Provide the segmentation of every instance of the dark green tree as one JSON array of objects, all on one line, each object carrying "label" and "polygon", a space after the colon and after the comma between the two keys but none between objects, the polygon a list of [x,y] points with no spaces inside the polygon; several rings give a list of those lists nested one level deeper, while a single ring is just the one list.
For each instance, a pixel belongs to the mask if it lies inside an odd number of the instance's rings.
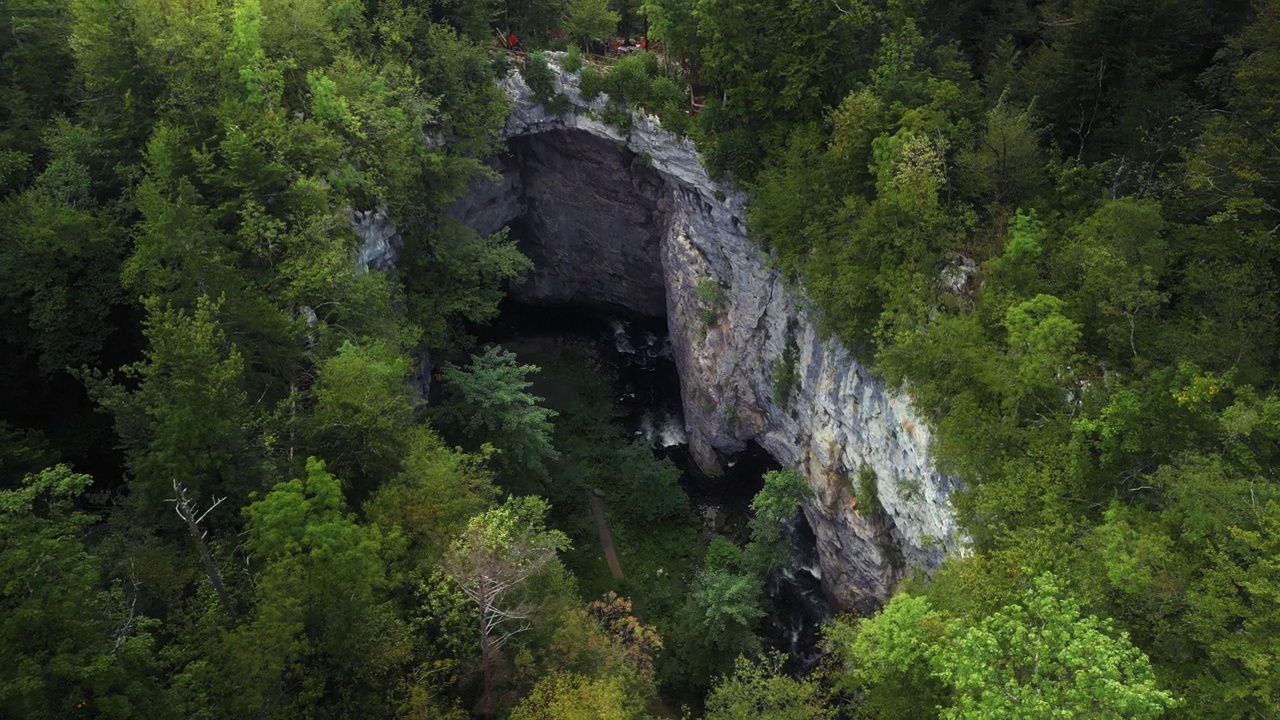
[{"label": "dark green tree", "polygon": [[531,365],[518,366],[515,354],[490,346],[482,355],[473,355],[470,368],[447,365],[441,376],[446,397],[434,416],[447,437],[453,437],[475,449],[487,442],[500,452],[495,460],[501,476],[512,479],[526,473],[541,478],[547,474],[547,463],[558,456],[551,442],[551,419],[556,413],[539,405],[541,399],[526,392],[532,384],[525,378],[539,369]]},{"label": "dark green tree", "polygon": [[63,465],[27,477],[19,489],[0,490],[0,603],[0,646],[7,660],[0,671],[0,713],[28,718],[62,718],[84,713],[106,718],[129,718],[143,714],[168,717],[153,634],[159,623],[140,612],[136,585],[127,589],[119,582],[102,587],[104,562],[84,540],[95,518],[76,508],[92,479],[72,471]]}]

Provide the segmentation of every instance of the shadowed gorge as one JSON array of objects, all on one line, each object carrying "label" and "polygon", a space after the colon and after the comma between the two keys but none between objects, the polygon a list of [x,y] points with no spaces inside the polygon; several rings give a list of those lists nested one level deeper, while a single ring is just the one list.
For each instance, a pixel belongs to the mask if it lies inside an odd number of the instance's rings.
[{"label": "shadowed gorge", "polygon": [[[531,100],[519,74],[510,75],[504,86],[517,105],[506,123],[507,151],[489,161],[499,178],[475,183],[448,213],[483,235],[506,226],[534,264],[524,284],[512,286],[512,297],[524,303],[622,310],[635,316],[666,316],[692,456],[705,473],[722,472],[722,456],[735,454],[754,441],[783,465],[801,469],[814,492],[804,511],[814,530],[823,586],[838,607],[873,608],[914,568],[934,568],[961,540],[946,500],[952,483],[930,465],[926,424],[914,418],[907,399],[894,396],[842,348],[821,337],[804,311],[746,236],[741,192],[710,180],[691,145],[642,120],[625,133],[577,114],[551,115]],[[862,494],[875,500],[874,508],[856,507],[857,475],[865,467],[884,479]],[[555,80],[572,94],[572,76],[557,75]]]}]

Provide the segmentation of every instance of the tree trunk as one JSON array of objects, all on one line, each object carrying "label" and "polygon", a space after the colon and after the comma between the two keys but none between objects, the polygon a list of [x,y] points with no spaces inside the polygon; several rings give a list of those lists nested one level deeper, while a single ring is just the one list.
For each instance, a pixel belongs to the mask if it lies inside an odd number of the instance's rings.
[{"label": "tree trunk", "polygon": [[204,534],[199,527],[199,522],[225,498],[216,500],[210,508],[197,517],[197,512],[186,495],[186,489],[175,479],[173,483],[175,492],[174,502],[176,511],[180,518],[184,520],[197,546],[205,572],[214,588],[225,614],[229,617],[233,615],[233,606],[221,578],[220,573],[204,539]]},{"label": "tree trunk", "polygon": [[480,715],[487,718],[492,717],[492,696],[493,692],[492,659],[493,653],[492,640],[487,629],[488,599],[482,595],[479,605],[479,623],[481,654],[481,661],[483,680],[483,691],[479,708]]},{"label": "tree trunk", "polygon": [[198,549],[205,571],[213,586],[225,613],[230,617],[233,613],[231,601],[221,579],[219,571],[197,526],[194,521],[188,521],[188,527],[197,544]]}]

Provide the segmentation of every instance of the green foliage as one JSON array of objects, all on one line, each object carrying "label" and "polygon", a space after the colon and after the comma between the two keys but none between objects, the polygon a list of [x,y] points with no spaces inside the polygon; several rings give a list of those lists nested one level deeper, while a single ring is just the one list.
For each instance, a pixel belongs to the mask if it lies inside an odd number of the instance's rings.
[{"label": "green foliage", "polygon": [[943,718],[1041,717],[1044,713],[1061,711],[1072,715],[1105,718],[1156,718],[1177,704],[1171,694],[1159,689],[1147,657],[1130,643],[1125,633],[1113,638],[1110,624],[1093,616],[1081,617],[1077,603],[1062,597],[1051,576],[1040,576],[1022,603],[1007,607],[970,627],[936,650],[932,661],[937,676],[953,690],[951,705],[941,713]]},{"label": "green foliage", "polygon": [[261,483],[261,457],[254,444],[245,387],[245,361],[234,344],[229,344],[216,319],[222,305],[202,298],[193,315],[161,304],[155,300],[147,302],[148,318],[145,332],[151,344],[144,360],[123,369],[128,386],[90,377],[90,386],[101,404],[113,414],[132,477],[132,499],[149,518],[171,517],[162,502],[171,496],[175,478],[197,497],[210,493],[243,499]]},{"label": "green foliage", "polygon": [[395,642],[397,622],[381,617],[375,604],[386,575],[380,555],[382,537],[378,530],[357,524],[347,508],[340,481],[325,470],[324,462],[309,457],[304,477],[281,483],[244,510],[248,534],[244,544],[256,562],[255,609],[251,619],[227,635],[222,644],[222,680],[227,684],[229,705],[236,712],[289,712],[341,716],[377,696],[379,689],[369,685],[370,676],[361,668],[382,665],[385,646],[368,640],[375,636],[387,643]]},{"label": "green foliage", "polygon": [[466,370],[449,364],[441,374],[445,399],[434,415],[447,437],[454,437],[476,449],[487,442],[499,452],[496,461],[501,476],[512,479],[526,473],[540,478],[548,472],[547,463],[559,456],[551,441],[552,427],[549,420],[557,413],[539,406],[541,399],[526,392],[532,383],[525,378],[531,373],[538,372],[538,368],[531,365],[519,366],[515,354],[491,346],[481,355],[472,355],[472,365]]},{"label": "green foliage", "polygon": [[569,47],[562,62],[562,66],[565,71],[571,73],[576,73],[582,70],[584,62],[582,52],[576,44]]},{"label": "green foliage", "polygon": [[452,542],[443,566],[470,602],[475,605],[478,616],[480,659],[485,683],[480,705],[487,714],[494,706],[496,685],[495,675],[501,659],[497,652],[515,635],[531,628],[535,613],[544,595],[555,594],[560,567],[556,554],[569,548],[569,539],[562,532],[545,528],[546,502],[534,496],[507,497],[502,505],[472,517],[462,534]]},{"label": "green foliage", "polygon": [[358,489],[353,495],[360,497],[387,481],[398,469],[406,449],[407,433],[414,423],[415,391],[407,382],[409,361],[388,342],[374,342],[359,347],[347,341],[317,369],[317,380],[312,389],[314,409],[308,419],[309,453],[325,457],[337,473]]},{"label": "green foliage", "polygon": [[[1227,705],[1216,709],[1236,716],[1244,716],[1274,705],[1280,694],[1280,685],[1273,670],[1278,659],[1276,646],[1271,640],[1280,622],[1280,603],[1276,591],[1280,583],[1277,541],[1280,524],[1280,504],[1273,500],[1260,510],[1257,530],[1229,527],[1229,536],[1210,552],[1208,570],[1188,595],[1193,608],[1190,618],[1191,633],[1209,649],[1211,667],[1228,681],[1228,688],[1218,701]],[[1212,710],[1197,702],[1197,709],[1207,713]]]},{"label": "green foliage", "polygon": [[526,46],[545,46],[551,43],[558,29],[562,27],[565,8],[565,0],[506,0],[497,4],[500,16],[492,24],[514,31]]},{"label": "green foliage", "polygon": [[692,77],[697,75],[696,64],[699,46],[697,35],[697,25],[694,15],[695,4],[681,0],[645,0],[640,4],[639,11],[646,19],[649,39],[664,42],[668,56],[677,63],[690,67]]},{"label": "green foliage", "polygon": [[623,57],[611,67],[606,77],[606,89],[612,101],[628,106],[639,106],[645,104],[649,97],[651,82],[657,71],[657,58],[651,54],[646,52],[635,52]]},{"label": "green foliage", "polygon": [[143,713],[164,717],[171,714],[162,697],[152,633],[159,623],[136,612],[136,597],[130,598],[118,583],[101,590],[102,558],[84,543],[84,535],[94,518],[75,508],[92,480],[61,465],[27,477],[20,488],[0,491],[0,610],[0,648],[7,659],[0,671],[0,712],[30,718],[60,718],[87,711],[106,718],[128,718]]},{"label": "green foliage", "polygon": [[762,578],[771,570],[783,567],[789,562],[791,550],[794,543],[791,527],[802,505],[813,494],[806,478],[794,470],[769,471],[764,476],[764,485],[752,500],[751,509],[754,515],[749,522],[751,540],[744,554],[744,565],[755,570]]},{"label": "green foliage", "polygon": [[701,303],[707,306],[717,306],[725,300],[726,296],[725,290],[714,279],[708,278],[702,278],[695,285],[695,295]]},{"label": "green foliage", "polygon": [[670,77],[660,76],[653,79],[650,89],[650,109],[657,113],[664,129],[678,136],[686,134],[690,124],[689,116],[687,111],[688,99],[685,86]]},{"label": "green foliage", "polygon": [[[478,616],[438,571],[448,546],[492,501],[491,458],[505,481],[553,496],[556,523],[587,547],[595,542],[584,493],[598,489],[628,574],[620,583],[671,642],[662,677],[688,701],[750,643],[757,562],[718,542],[697,574],[696,523],[668,465],[609,425],[602,407],[560,418],[552,457],[549,418],[529,397],[520,368],[463,374],[437,419],[459,452],[416,423],[403,355],[424,344],[436,356],[460,356],[529,264],[504,234],[481,238],[445,214],[499,146],[508,102],[493,80],[508,58],[483,46],[496,27],[537,48],[564,26],[574,38],[635,32],[638,9],[664,52],[623,59],[609,76],[581,68],[583,97],[612,96],[600,116],[625,128],[638,108],[698,140],[710,169],[748,181],[750,231],[788,282],[802,282],[819,326],[909,394],[932,425],[935,457],[968,488],[952,497],[975,546],[917,587],[931,604],[891,609],[861,629],[850,712],[870,716],[1013,715],[1040,701],[1075,715],[1149,717],[1167,705],[1122,630],[1183,703],[1167,712],[1180,717],[1268,718],[1276,707],[1275,537],[1280,416],[1272,390],[1280,353],[1276,97],[1280,97],[1280,12],[1275,4],[1105,3],[990,5],[728,0],[438,2],[319,0],[10,1],[0,19],[0,358],[0,459],[11,507],[2,512],[5,576],[0,716],[240,717],[459,716],[475,696],[468,677]],[[636,704],[650,692],[594,620],[570,621],[573,581],[557,570],[526,589],[554,600],[544,623],[511,647],[508,708],[547,677],[529,712]],[[227,503],[202,521],[238,612],[230,618],[211,608],[189,540],[166,505],[176,478],[205,506],[211,494]],[[386,273],[358,268],[349,212],[377,210],[396,227],[400,264]],[[121,498],[81,497],[82,479],[58,468],[22,485],[20,476],[61,460],[90,469]],[[281,478],[296,477],[307,454],[327,459],[342,482],[317,469],[252,504],[272,517],[234,513]],[[581,548],[566,559],[594,591],[614,587],[596,554]],[[774,370],[775,404],[784,408],[796,384],[790,337]],[[366,527],[328,497],[345,482],[364,504]],[[791,696],[763,672],[733,690]],[[1050,569],[1075,596],[1022,586]],[[566,110],[568,100],[541,86],[548,110]],[[853,488],[863,512],[874,511],[866,481]],[[253,546],[246,572],[234,549],[236,536]],[[945,636],[955,651],[920,654]]]},{"label": "green foliage", "polygon": [[[870,8],[856,3],[843,11],[822,3],[785,4],[768,2],[736,3],[725,0],[710,0],[693,4],[691,17],[667,2],[647,3],[661,20],[660,30],[677,40],[678,51],[690,52],[680,45],[689,41],[690,22],[696,38],[700,74],[716,88],[699,118],[700,132],[707,142],[707,157],[711,167],[751,180],[762,165],[769,149],[783,147],[793,128],[820,119],[825,112],[824,103],[840,97],[850,89],[851,79],[865,75],[866,57],[859,51],[860,41],[870,29]],[[758,30],[768,28],[770,40],[766,43],[756,42]]]},{"label": "green foliage", "polygon": [[0,220],[7,229],[9,241],[0,246],[0,308],[11,321],[5,323],[0,336],[19,353],[34,355],[42,376],[97,362],[113,329],[111,314],[123,304],[124,294],[115,278],[123,252],[125,236],[94,200],[90,170],[85,164],[94,148],[84,132],[64,121],[53,125],[45,141],[54,157],[29,190],[10,196],[0,206]]},{"label": "green foliage", "polygon": [[825,707],[820,686],[812,679],[797,680],[783,672],[783,658],[778,655],[767,655],[756,664],[741,657],[736,661],[733,674],[723,677],[711,691],[707,699],[706,720],[750,720],[755,717],[764,720],[822,720],[835,717],[835,710]]},{"label": "green foliage", "polygon": [[486,572],[493,568],[527,579],[544,567],[555,554],[570,548],[569,539],[562,532],[545,528],[545,517],[549,507],[543,499],[532,496],[508,497],[500,506],[481,513],[470,519],[465,530],[451,545],[451,572],[464,589],[481,581],[476,572]]},{"label": "green foliage", "polygon": [[883,512],[883,508],[879,499],[878,478],[874,468],[868,464],[860,465],[853,480],[853,489],[856,506],[863,515],[869,517],[874,517]]},{"label": "green foliage", "polygon": [[582,69],[579,79],[579,90],[584,100],[590,102],[596,99],[606,88],[605,75],[590,65]]},{"label": "green foliage", "polygon": [[694,285],[695,296],[702,307],[702,313],[701,318],[704,328],[716,323],[727,295],[723,287],[712,278],[702,278]]},{"label": "green foliage", "polygon": [[536,100],[544,104],[550,102],[556,94],[553,82],[555,76],[544,54],[535,51],[527,56],[523,72],[523,77],[533,93]]},{"label": "green foliage", "polygon": [[957,154],[956,164],[962,175],[959,183],[966,195],[979,205],[993,204],[1014,207],[1035,197],[1044,185],[1044,163],[1030,107],[1019,112],[1009,106],[1006,95],[1002,95],[996,105],[986,113],[984,126],[978,138],[977,147]]},{"label": "green foliage", "polygon": [[946,704],[949,693],[930,668],[930,653],[940,638],[949,631],[949,624],[943,616],[932,608],[925,598],[899,593],[873,618],[857,620],[842,619],[827,627],[825,634],[827,643],[843,663],[844,671],[838,682],[837,689],[860,694],[862,699],[857,708],[858,716],[880,720],[938,718],[938,707]]},{"label": "green foliage", "polygon": [[380,535],[376,530],[360,526],[348,512],[340,481],[326,471],[324,462],[308,457],[305,477],[278,484],[271,492],[245,509],[248,531],[246,546],[264,565],[259,587],[264,593],[288,587],[303,604],[302,620],[309,632],[316,634],[323,649],[338,653],[355,641],[352,625],[358,626],[373,600],[375,590],[383,581],[383,569],[379,556]]},{"label": "green foliage", "polygon": [[515,720],[629,720],[647,717],[643,707],[634,696],[629,695],[623,682],[618,678],[592,679],[572,674],[552,674],[543,679],[523,701],[513,709],[510,717]]},{"label": "green foliage", "polygon": [[613,37],[616,33],[620,17],[619,13],[610,10],[607,0],[567,0],[563,21],[565,34],[584,48],[590,41]]},{"label": "green foliage", "polygon": [[435,230],[430,245],[406,252],[401,264],[407,297],[409,319],[423,327],[423,341],[431,348],[448,348],[471,341],[457,326],[459,321],[481,324],[497,318],[499,301],[503,298],[502,282],[517,281],[533,265],[507,237],[505,230],[490,236],[480,236],[456,221],[443,220]]},{"label": "green foliage", "polygon": [[429,429],[419,428],[407,437],[407,445],[400,471],[393,479],[380,487],[364,506],[364,514],[388,536],[396,536],[404,545],[399,555],[407,570],[429,576],[431,567],[441,559],[448,545],[463,529],[469,519],[486,509],[496,496],[491,473],[486,466],[487,454],[469,455],[449,447]]},{"label": "green foliage", "polygon": [[770,370],[770,382],[774,404],[780,408],[785,408],[789,405],[792,395],[800,380],[796,366],[799,359],[799,349],[794,327],[789,323],[787,328],[786,341],[782,356],[774,361]]},{"label": "green foliage", "polygon": [[[520,482],[512,491],[543,494],[552,505],[551,522],[571,537],[575,548],[562,556],[567,567],[573,572],[585,597],[620,591],[634,602],[637,615],[663,628],[664,635],[676,620],[685,600],[685,587],[698,561],[697,517],[679,483],[680,471],[670,460],[657,458],[652,449],[617,421],[614,391],[594,357],[580,353],[572,346],[526,357],[546,368],[536,378],[538,390],[556,410],[554,445],[562,452],[545,482]],[[615,579],[602,556],[598,524],[589,508],[597,501],[604,514],[623,570],[623,579]]]},{"label": "green foliage", "polygon": [[1077,603],[1062,594],[1051,575],[1038,576],[1019,601],[972,622],[951,618],[933,609],[926,599],[901,594],[877,616],[859,621],[856,627],[840,624],[827,637],[844,657],[848,673],[841,682],[868,698],[860,710],[875,718],[934,717],[957,718],[1040,717],[1060,711],[1072,717],[1157,718],[1178,704],[1171,694],[1158,688],[1148,658],[1130,643],[1126,634],[1112,635],[1111,623],[1092,616],[1082,617]]}]

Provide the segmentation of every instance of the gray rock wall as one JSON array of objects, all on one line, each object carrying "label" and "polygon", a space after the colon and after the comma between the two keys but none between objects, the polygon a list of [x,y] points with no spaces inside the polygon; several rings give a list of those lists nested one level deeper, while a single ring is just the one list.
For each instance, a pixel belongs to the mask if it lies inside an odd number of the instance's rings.
[{"label": "gray rock wall", "polygon": [[[505,128],[514,152],[500,163],[501,181],[479,184],[451,212],[484,233],[510,223],[529,231],[523,242],[540,265],[523,294],[525,299],[613,303],[647,315],[666,312],[681,384],[690,447],[703,469],[716,472],[720,453],[738,452],[754,439],[784,465],[800,469],[815,493],[804,509],[817,537],[823,584],[835,602],[845,608],[868,607],[889,596],[898,580],[915,569],[933,570],[948,553],[963,552],[965,541],[948,500],[956,482],[933,468],[929,427],[914,413],[906,396],[889,388],[837,343],[820,337],[804,299],[792,294],[746,234],[743,193],[708,177],[692,144],[663,131],[652,118],[637,116],[633,128],[625,133],[592,118],[603,102],[585,103],[578,94],[574,75],[557,71],[556,86],[572,99],[576,111],[553,116],[535,102],[520,76],[514,72],[502,83],[515,105]],[[855,486],[860,471],[873,473],[877,507],[858,507]],[[794,377],[783,398],[778,377]]]}]

